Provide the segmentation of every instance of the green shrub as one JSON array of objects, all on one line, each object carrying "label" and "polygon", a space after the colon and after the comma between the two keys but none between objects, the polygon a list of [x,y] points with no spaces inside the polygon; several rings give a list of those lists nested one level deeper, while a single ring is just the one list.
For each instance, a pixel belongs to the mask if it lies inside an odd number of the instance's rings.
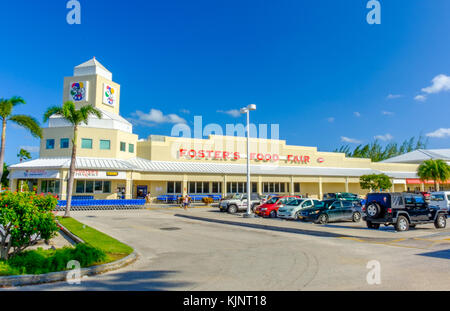
[{"label": "green shrub", "polygon": [[[61,249],[51,250],[43,250],[41,247],[36,250],[25,251],[9,259],[6,263],[9,267],[9,269],[4,267],[3,270],[9,272],[20,272],[11,274],[40,274],[58,271],[62,271],[67,269],[67,263],[72,260],[77,260],[80,264],[81,267],[86,267],[105,260],[107,255],[100,249],[81,243],[82,244],[77,244],[75,248],[69,247],[65,247]],[[1,265],[0,267],[0,273],[2,272]]]},{"label": "green shrub", "polygon": [[[57,204],[57,199],[50,195],[37,195],[31,192],[17,192],[5,191],[0,194],[0,225],[4,230],[0,232],[0,259],[7,259],[14,256],[33,244],[40,239],[48,240],[54,236],[58,230],[54,214],[52,212],[55,208]],[[11,241],[8,244],[7,240]]]}]

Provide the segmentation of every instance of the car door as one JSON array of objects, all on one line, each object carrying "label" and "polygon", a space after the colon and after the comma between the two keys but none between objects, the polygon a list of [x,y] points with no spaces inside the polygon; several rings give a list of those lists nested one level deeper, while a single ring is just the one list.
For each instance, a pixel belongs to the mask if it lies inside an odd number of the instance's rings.
[{"label": "car door", "polygon": [[342,201],[342,212],[341,219],[352,219],[354,208],[354,203],[351,201]]},{"label": "car door", "polygon": [[313,206],[313,204],[312,200],[306,200],[300,205],[300,209],[302,209],[309,208]]},{"label": "car door", "polygon": [[415,216],[418,221],[424,221],[428,220],[428,215],[430,212],[428,205],[422,195],[416,195],[414,196],[415,206]]},{"label": "car door", "polygon": [[327,211],[329,221],[331,221],[338,220],[341,216],[342,218],[342,202],[340,201],[334,201],[329,207]]}]

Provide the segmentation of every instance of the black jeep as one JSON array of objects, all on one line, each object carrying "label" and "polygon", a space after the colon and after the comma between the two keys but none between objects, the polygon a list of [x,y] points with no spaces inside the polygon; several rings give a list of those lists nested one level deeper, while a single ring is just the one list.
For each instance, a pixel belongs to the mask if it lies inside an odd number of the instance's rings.
[{"label": "black jeep", "polygon": [[404,193],[371,193],[367,195],[367,200],[363,209],[363,220],[365,220],[368,228],[378,229],[381,224],[387,225],[394,225],[397,231],[407,231],[410,227],[414,227],[418,224],[433,223],[436,228],[446,228],[447,211],[434,207],[429,206],[422,194]]}]

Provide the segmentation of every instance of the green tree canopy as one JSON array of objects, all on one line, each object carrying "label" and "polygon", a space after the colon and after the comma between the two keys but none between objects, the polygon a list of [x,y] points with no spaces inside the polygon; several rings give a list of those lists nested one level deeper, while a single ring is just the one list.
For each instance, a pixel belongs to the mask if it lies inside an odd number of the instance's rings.
[{"label": "green tree canopy", "polygon": [[435,188],[438,192],[439,188],[439,183],[444,183],[450,179],[450,166],[444,161],[439,159],[435,160],[431,159],[423,162],[418,168],[417,174],[422,181],[430,180],[434,181]]},{"label": "green tree canopy", "polygon": [[383,191],[391,188],[392,187],[392,183],[390,179],[387,175],[383,174],[371,174],[369,175],[364,175],[360,177],[360,187],[367,190],[374,191],[379,191],[379,190]]}]

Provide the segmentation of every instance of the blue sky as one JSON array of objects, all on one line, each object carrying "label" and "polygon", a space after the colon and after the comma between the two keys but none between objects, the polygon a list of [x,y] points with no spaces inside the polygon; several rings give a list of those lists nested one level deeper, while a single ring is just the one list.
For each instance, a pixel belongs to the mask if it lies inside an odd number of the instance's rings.
[{"label": "blue sky", "polygon": [[[209,0],[123,1],[81,0],[81,25],[69,25],[66,21],[66,0],[17,0],[0,2],[0,31],[2,42],[0,53],[0,97],[22,96],[28,102],[14,112],[31,114],[41,120],[47,106],[62,104],[63,77],[72,75],[74,67],[94,56],[113,73],[113,79],[121,85],[121,116],[136,119],[138,110],[143,120],[137,120],[134,132],[143,137],[153,134],[170,135],[174,120],[184,119],[191,126],[194,116],[202,116],[204,125],[210,123],[227,124],[244,122],[244,117],[225,112],[253,103],[259,108],[250,115],[254,124],[280,124],[280,137],[289,144],[315,146],[324,151],[331,151],[343,144],[369,143],[377,136],[399,142],[412,136],[431,134],[428,148],[450,148],[449,104],[450,100],[450,0],[421,1],[381,0],[381,25],[369,25],[366,21],[366,0],[265,1]],[[9,124],[7,131],[6,163],[17,162],[16,153],[22,145],[35,152],[39,142],[24,131]],[[151,109],[159,110],[163,115],[150,114]]]}]

